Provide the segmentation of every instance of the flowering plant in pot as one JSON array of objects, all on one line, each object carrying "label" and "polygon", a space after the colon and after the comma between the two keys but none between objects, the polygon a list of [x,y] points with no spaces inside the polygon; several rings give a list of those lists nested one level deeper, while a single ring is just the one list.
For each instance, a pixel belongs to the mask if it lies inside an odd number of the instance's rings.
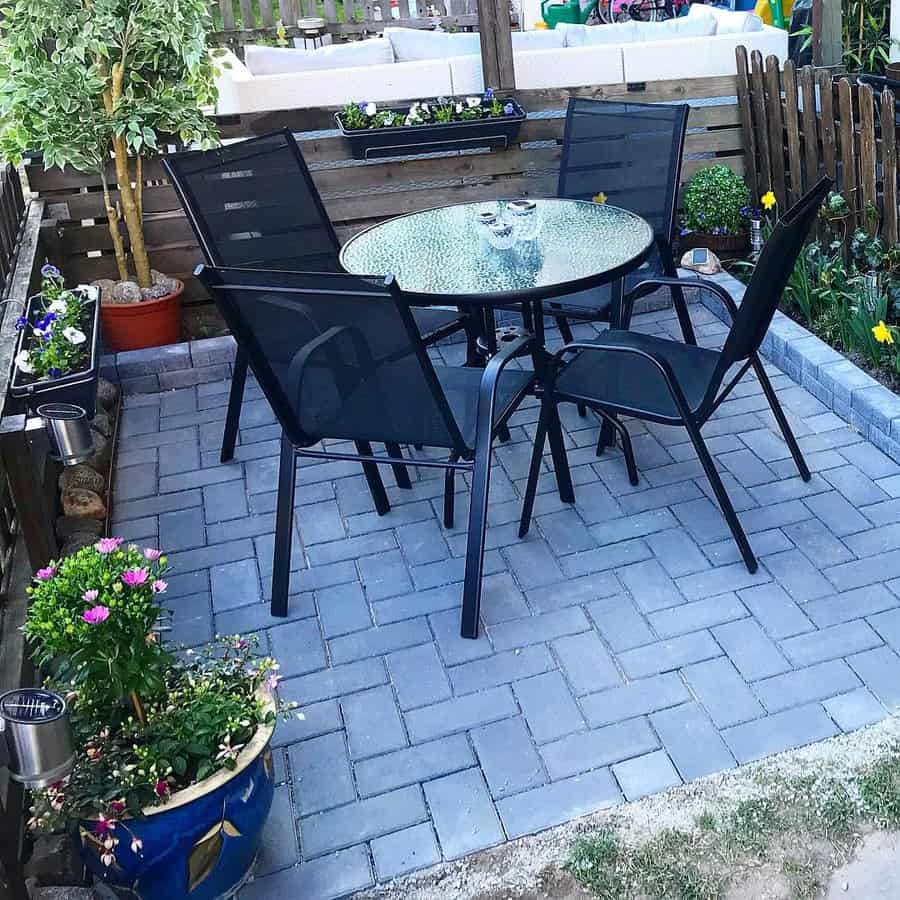
[{"label": "flowering plant in pot", "polygon": [[28,300],[22,313],[16,320],[17,338],[14,369],[10,392],[13,397],[27,399],[32,409],[49,400],[71,403],[85,410],[88,417],[94,417],[98,371],[97,348],[99,334],[98,323],[98,288],[83,285],[71,290],[66,289],[62,273],[50,264],[41,268],[41,291]]},{"label": "flowering plant in pot", "polygon": [[[202,109],[215,103],[214,66],[206,47],[206,34],[212,24],[207,0],[138,0],[69,0],[52,4],[12,0],[4,11],[4,27],[0,33],[0,157],[16,162],[26,153],[41,153],[45,167],[70,167],[95,175],[101,185],[117,280],[101,284],[105,340],[111,349],[129,349],[180,339],[177,297],[183,289],[181,283],[152,269],[144,233],[143,160],[160,152],[167,139],[210,144],[215,138],[215,125]],[[137,330],[127,327],[130,319],[138,323]]]},{"label": "flowering plant in pot", "polygon": [[693,247],[706,247],[718,253],[739,252],[747,248],[749,241],[749,226],[750,194],[748,187],[740,176],[724,165],[713,165],[700,170],[692,177],[685,190],[683,205],[682,226],[678,243],[684,250]]},{"label": "flowering plant in pot", "polygon": [[234,890],[248,874],[272,800],[274,780],[269,744],[278,711],[288,712],[274,700],[278,666],[271,658],[254,656],[255,639],[229,636],[202,650],[173,654],[160,638],[166,615],[159,602],[166,593],[167,560],[160,550],[124,544],[119,538],[106,538],[38,571],[29,592],[31,601],[25,632],[32,643],[36,661],[49,673],[48,685],[66,697],[77,749],[74,768],[67,779],[35,794],[30,825],[42,831],[67,827],[78,840],[85,865],[96,875],[143,898],[211,900]]}]

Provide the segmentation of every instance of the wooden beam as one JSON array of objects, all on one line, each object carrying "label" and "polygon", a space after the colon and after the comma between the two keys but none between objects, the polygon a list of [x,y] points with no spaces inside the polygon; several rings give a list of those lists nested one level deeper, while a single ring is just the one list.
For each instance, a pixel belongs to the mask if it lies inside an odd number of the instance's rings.
[{"label": "wooden beam", "polygon": [[813,0],[812,18],[813,40],[813,66],[841,67],[843,61],[842,13],[841,0]]},{"label": "wooden beam", "polygon": [[478,0],[478,13],[484,84],[486,88],[492,88],[502,90],[513,90],[515,86],[515,76],[513,62],[510,19],[508,0]]}]

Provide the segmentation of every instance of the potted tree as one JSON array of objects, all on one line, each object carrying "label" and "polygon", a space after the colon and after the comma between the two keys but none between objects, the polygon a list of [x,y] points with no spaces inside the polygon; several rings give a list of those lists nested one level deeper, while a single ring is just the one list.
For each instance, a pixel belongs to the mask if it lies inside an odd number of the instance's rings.
[{"label": "potted tree", "polygon": [[178,298],[184,288],[180,282],[152,269],[143,230],[143,160],[159,152],[166,138],[208,144],[215,139],[215,126],[202,109],[215,103],[214,68],[204,39],[211,20],[209,3],[200,0],[65,0],[52,4],[15,0],[4,10],[4,26],[0,33],[0,157],[17,162],[25,152],[40,152],[45,167],[68,166],[100,177],[118,281],[103,284],[101,315],[105,340],[111,349],[132,349],[177,341],[180,336]]},{"label": "potted tree", "polygon": [[34,794],[31,827],[36,830],[68,829],[78,844],[84,863],[93,874],[143,900],[205,900],[232,895],[249,874],[273,797],[274,775],[269,743],[276,721],[277,663],[253,656],[254,638],[226,637],[204,649],[175,655],[161,641],[163,610],[159,603],[166,590],[166,558],[159,550],[123,544],[122,539],[106,538],[36,572],[25,631],[51,687],[66,698],[73,730],[76,759],[68,778]]},{"label": "potted tree", "polygon": [[725,165],[713,165],[700,170],[692,177],[685,190],[683,204],[682,227],[679,238],[679,247],[683,250],[699,247],[705,247],[720,255],[735,255],[747,250],[749,245],[750,192],[743,179]]}]

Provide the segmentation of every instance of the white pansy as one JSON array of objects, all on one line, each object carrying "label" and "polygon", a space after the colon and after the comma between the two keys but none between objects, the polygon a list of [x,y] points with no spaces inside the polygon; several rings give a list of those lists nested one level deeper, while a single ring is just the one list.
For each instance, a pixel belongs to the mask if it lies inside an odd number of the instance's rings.
[{"label": "white pansy", "polygon": [[424,102],[423,101],[420,105],[421,110],[425,115],[429,114],[430,110],[430,108],[428,104]]},{"label": "white pansy", "polygon": [[472,96],[466,98],[466,103],[469,108],[475,108],[481,105],[481,98]]},{"label": "white pansy", "polygon": [[377,111],[377,105],[373,102],[368,102],[365,108],[365,114],[370,117],[375,116]]},{"label": "white pansy", "polygon": [[67,302],[61,298],[57,298],[51,302],[47,311],[59,314],[65,314],[67,310]]},{"label": "white pansy", "polygon": [[87,299],[95,301],[99,299],[100,289],[96,285],[80,284],[76,288],[76,290],[83,292]]},{"label": "white pansy", "polygon": [[72,326],[67,326],[63,331],[63,335],[72,345],[78,345],[85,342],[86,336],[82,331]]},{"label": "white pansy", "polygon": [[29,352],[26,350],[22,350],[17,355],[15,360],[17,368],[22,372],[26,374],[33,374],[35,371],[29,360]]},{"label": "white pansy", "polygon": [[455,106],[455,112],[458,114],[462,113],[463,109],[463,107],[462,103],[456,103]]}]

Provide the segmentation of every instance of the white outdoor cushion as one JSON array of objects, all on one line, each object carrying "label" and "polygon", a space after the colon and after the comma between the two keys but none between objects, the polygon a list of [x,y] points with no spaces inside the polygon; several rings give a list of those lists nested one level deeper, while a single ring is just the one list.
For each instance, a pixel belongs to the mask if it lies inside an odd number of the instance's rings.
[{"label": "white outdoor cushion", "polygon": [[511,34],[513,51],[519,51],[554,49],[562,49],[565,45],[565,36],[563,32],[556,29],[544,29],[546,30],[516,31]]},{"label": "white outdoor cushion", "polygon": [[716,22],[716,34],[752,33],[762,31],[763,23],[761,18],[750,11],[738,11],[726,10],[701,4],[692,4],[686,18],[689,20],[694,19],[713,18]]},{"label": "white outdoor cushion", "polygon": [[443,36],[446,38],[445,50],[443,53],[443,58],[447,58],[471,55],[474,54],[480,54],[480,35],[477,33],[449,33]]},{"label": "white outdoor cushion", "polygon": [[393,51],[389,41],[382,39],[368,39],[361,41],[332,45],[310,50],[252,45],[245,46],[245,62],[249,71],[256,76],[390,64],[394,61]]},{"label": "white outdoor cushion", "polygon": [[717,33],[717,20],[711,16],[706,17],[681,17],[659,22],[634,22],[636,41],[650,41],[669,40],[677,38],[690,38],[710,36]]},{"label": "white outdoor cushion", "polygon": [[[450,50],[448,33],[442,32],[437,32],[412,28],[394,27],[385,27],[384,36],[391,44],[396,62],[416,61],[446,58]],[[480,52],[476,49],[468,52]]]},{"label": "white outdoor cushion", "polygon": [[636,23],[632,21],[596,26],[591,26],[559,23],[554,31],[562,31],[566,48],[573,48],[600,45],[619,45],[636,40]]}]

